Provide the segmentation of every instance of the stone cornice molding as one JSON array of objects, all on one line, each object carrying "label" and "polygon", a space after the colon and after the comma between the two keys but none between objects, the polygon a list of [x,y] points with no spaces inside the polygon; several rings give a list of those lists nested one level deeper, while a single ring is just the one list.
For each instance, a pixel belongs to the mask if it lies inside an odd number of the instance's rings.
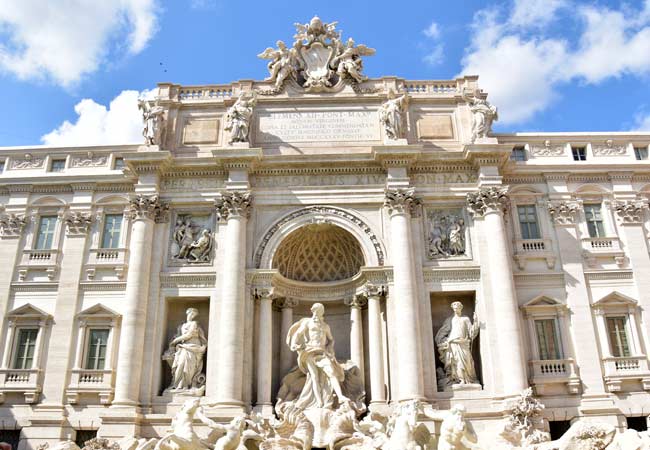
[{"label": "stone cornice molding", "polygon": [[622,220],[623,224],[642,224],[644,220],[644,211],[648,209],[649,205],[647,200],[629,200],[627,201],[617,201],[614,205],[615,211],[618,217]]},{"label": "stone cornice molding", "polygon": [[402,214],[415,215],[417,207],[421,205],[421,201],[415,197],[415,188],[394,188],[392,189],[386,189],[385,194],[384,207],[388,208],[389,215]]},{"label": "stone cornice molding", "polygon": [[11,184],[5,186],[7,190],[8,190],[10,194],[19,193],[28,193],[32,191],[33,186],[30,184]]},{"label": "stone cornice molding", "polygon": [[63,220],[66,227],[66,235],[70,236],[85,235],[88,233],[93,220],[93,214],[89,211],[69,211],[64,214]]},{"label": "stone cornice molding", "polygon": [[253,197],[251,191],[227,191],[222,193],[221,197],[215,200],[215,207],[220,220],[227,220],[231,218],[248,218],[250,215]]},{"label": "stone cornice molding", "polygon": [[463,151],[464,159],[476,167],[487,166],[495,166],[499,167],[505,164],[509,159],[512,149],[512,144],[481,144],[477,143],[475,144],[469,144],[465,145]]},{"label": "stone cornice molding", "polygon": [[499,213],[503,214],[507,209],[509,203],[509,199],[507,193],[507,187],[497,186],[492,186],[488,187],[481,187],[478,191],[468,193],[466,198],[467,200],[467,206],[471,214],[475,217],[483,217],[488,214],[493,213]]},{"label": "stone cornice molding", "polygon": [[27,222],[27,220],[24,215],[19,215],[11,213],[2,213],[0,216],[0,238],[13,238],[20,237],[25,226]]},{"label": "stone cornice molding", "polygon": [[250,171],[258,163],[262,160],[263,152],[261,148],[224,148],[212,150],[212,154],[218,163],[226,170],[243,170]]},{"label": "stone cornice molding", "polygon": [[563,226],[572,225],[576,225],[577,216],[581,206],[580,202],[574,201],[563,200],[561,201],[549,201],[547,204],[548,211],[555,224]]},{"label": "stone cornice molding", "polygon": [[420,157],[423,145],[409,145],[404,145],[373,146],[372,149],[373,158],[381,164],[383,168],[396,167],[402,167],[409,168],[415,164]]},{"label": "stone cornice molding", "polygon": [[549,173],[543,173],[543,175],[544,179],[548,182],[567,182],[569,177],[569,173],[563,172],[551,172]]},{"label": "stone cornice molding", "polygon": [[152,173],[160,175],[171,165],[171,152],[158,150],[158,146],[141,146],[140,149],[144,149],[143,151],[129,152],[121,153],[125,163],[130,170],[137,175],[150,174]]},{"label": "stone cornice molding", "polygon": [[169,208],[168,204],[161,202],[158,194],[152,194],[148,195],[144,194],[137,194],[129,201],[129,217],[133,220],[143,220],[145,219],[152,220],[158,223],[166,221],[168,219],[168,215]]}]

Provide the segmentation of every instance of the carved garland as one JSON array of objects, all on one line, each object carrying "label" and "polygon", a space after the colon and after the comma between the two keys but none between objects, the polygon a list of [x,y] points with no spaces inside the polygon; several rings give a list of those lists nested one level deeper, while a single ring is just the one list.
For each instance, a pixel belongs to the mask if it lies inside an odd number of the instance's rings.
[{"label": "carved garland", "polygon": [[254,264],[256,268],[260,268],[261,264],[261,260],[267,245],[275,233],[286,224],[294,220],[299,217],[310,214],[329,214],[341,217],[357,225],[369,238],[375,250],[380,267],[384,265],[384,254],[378,239],[371,229],[366,223],[356,216],[346,211],[332,207],[322,206],[312,206],[299,210],[295,211],[286,216],[272,226],[263,237],[262,241],[255,254]]}]

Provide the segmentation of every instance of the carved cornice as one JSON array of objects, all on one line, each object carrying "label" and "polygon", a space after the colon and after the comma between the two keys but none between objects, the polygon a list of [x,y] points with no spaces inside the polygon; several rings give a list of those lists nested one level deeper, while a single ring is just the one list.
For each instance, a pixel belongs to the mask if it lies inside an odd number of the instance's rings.
[{"label": "carved cornice", "polygon": [[631,200],[627,201],[617,201],[614,206],[616,213],[624,224],[641,224],[643,221],[643,214],[644,210],[648,209],[648,202],[643,200]]},{"label": "carved cornice", "polygon": [[451,269],[445,268],[425,268],[424,273],[424,281],[428,283],[433,283],[476,282],[480,281],[480,267],[471,267],[469,268],[455,268]]},{"label": "carved cornice", "polygon": [[16,237],[20,236],[25,226],[27,221],[24,215],[20,215],[4,213],[0,217],[0,237],[5,238]]},{"label": "carved cornice", "polygon": [[389,189],[385,190],[385,194],[384,207],[388,208],[389,215],[402,214],[408,214],[412,215],[416,212],[416,208],[422,203],[419,199],[415,197],[415,188],[396,188],[394,189]]},{"label": "carved cornice", "polygon": [[547,204],[548,211],[553,220],[556,225],[571,225],[576,224],[577,214],[581,207],[578,201],[549,201]]},{"label": "carved cornice", "polygon": [[491,186],[489,187],[480,188],[478,192],[471,192],[467,194],[467,207],[474,217],[483,217],[487,214],[492,213],[503,213],[506,211],[509,201],[507,194],[507,187]]},{"label": "carved cornice", "polygon": [[65,224],[66,228],[66,235],[83,235],[87,234],[89,230],[92,223],[93,217],[92,212],[70,211],[64,214],[63,220]]},{"label": "carved cornice", "polygon": [[160,276],[161,288],[211,288],[215,287],[216,277],[214,273],[162,273]]},{"label": "carved cornice", "polygon": [[153,220],[156,222],[165,222],[168,218],[169,205],[161,202],[159,196],[156,194],[147,195],[143,194],[138,194],[131,199],[129,205],[129,217],[133,220],[141,220],[146,219]]},{"label": "carved cornice", "polygon": [[249,218],[252,205],[252,193],[249,191],[227,191],[222,194],[220,198],[215,201],[215,206],[218,215],[221,220],[227,220],[232,217],[238,217]]}]

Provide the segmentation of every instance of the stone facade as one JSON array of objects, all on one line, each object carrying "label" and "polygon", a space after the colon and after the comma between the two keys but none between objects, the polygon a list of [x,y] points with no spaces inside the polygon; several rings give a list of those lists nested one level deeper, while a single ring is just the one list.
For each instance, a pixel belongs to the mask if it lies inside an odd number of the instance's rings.
[{"label": "stone facade", "polygon": [[[94,433],[107,444],[129,438],[160,438],[168,434],[173,417],[202,418],[197,428],[255,429],[263,448],[292,448],[300,441],[300,415],[292,415],[292,433],[268,435],[260,424],[275,413],[290,423],[284,404],[293,387],[289,374],[296,365],[296,350],[285,341],[294,324],[310,316],[313,304],[322,303],[332,339],[328,361],[346,376],[356,376],[366,397],[355,398],[354,410],[329,410],[327,423],[359,419],[366,408],[401,427],[417,419],[433,437],[427,448],[459,448],[451,441],[454,420],[469,421],[483,449],[513,420],[513,401],[533,402],[539,430],[507,435],[508,448],[548,437],[562,421],[596,420],[607,424],[601,434],[611,440],[611,427],[624,431],[628,418],[648,415],[650,399],[650,255],[649,251],[650,133],[490,133],[490,125],[498,116],[473,76],[443,81],[411,81],[393,77],[366,79],[361,72],[361,57],[370,57],[375,50],[343,40],[334,26],[313,21],[299,27],[298,45],[266,49],[271,75],[267,80],[203,86],[159,85],[155,104],[143,104],[145,144],[80,148],[1,148],[0,203],[0,424],[4,434],[20,429],[19,450],[33,449]],[[473,361],[469,383],[452,383],[457,365]],[[466,344],[453,344],[449,335],[471,323],[471,337]],[[388,433],[383,448],[412,448]],[[64,171],[50,171],[54,160],[66,160]],[[369,448],[364,436],[348,445]],[[322,430],[318,448],[327,444],[328,430]],[[451,304],[463,314],[453,323]],[[319,68],[321,52],[333,58]],[[443,325],[450,328],[439,341],[435,338]],[[132,440],[130,448],[154,444]],[[257,413],[242,423],[240,414]],[[369,420],[358,426],[369,433]]]}]

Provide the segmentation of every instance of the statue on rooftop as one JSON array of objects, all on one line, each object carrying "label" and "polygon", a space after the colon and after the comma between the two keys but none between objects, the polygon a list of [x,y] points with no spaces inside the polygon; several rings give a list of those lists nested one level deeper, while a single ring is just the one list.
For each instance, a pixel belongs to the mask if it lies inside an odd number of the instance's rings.
[{"label": "statue on rooftop", "polygon": [[162,140],[165,127],[165,110],[159,104],[157,99],[153,104],[149,101],[144,99],[138,99],[138,108],[142,111],[143,125],[143,129],[142,133],[144,138],[145,145],[163,145]]},{"label": "statue on rooftop", "polygon": [[395,140],[404,137],[406,129],[406,110],[409,100],[408,94],[404,93],[398,97],[394,89],[389,89],[387,95],[387,100],[380,106],[379,113],[380,122],[384,128],[387,139]]},{"label": "statue on rooftop", "polygon": [[498,120],[498,112],[496,107],[492,105],[484,99],[474,97],[468,99],[469,104],[472,115],[472,133],[471,142],[474,142],[478,139],[486,138],[491,131],[492,123]]},{"label": "statue on rooftop", "polygon": [[231,132],[229,143],[249,142],[249,136],[250,126],[254,108],[256,104],[256,95],[254,92],[250,93],[242,92],[236,101],[234,105],[229,108],[226,115],[226,123],[225,130]]}]

